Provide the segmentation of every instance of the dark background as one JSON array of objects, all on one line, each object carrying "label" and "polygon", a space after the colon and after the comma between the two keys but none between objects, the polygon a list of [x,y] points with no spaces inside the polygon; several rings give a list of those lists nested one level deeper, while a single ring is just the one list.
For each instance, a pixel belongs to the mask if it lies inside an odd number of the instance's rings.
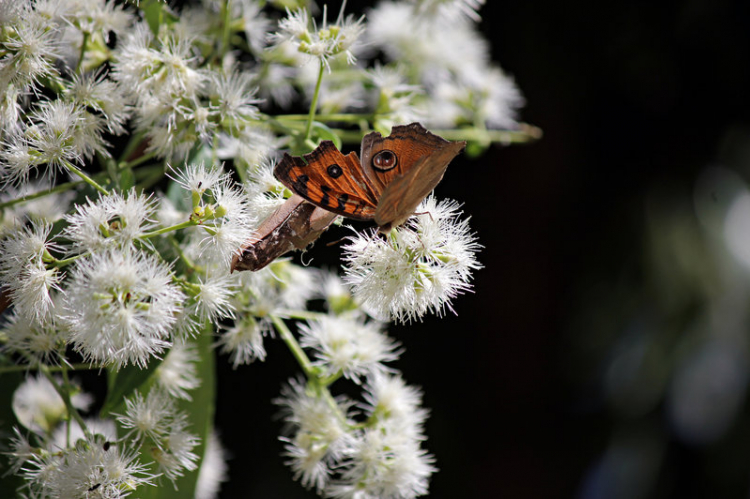
[{"label": "dark background", "polygon": [[[750,140],[750,71],[750,3],[713,0],[674,2],[616,2],[527,0],[486,2],[481,29],[491,42],[493,58],[514,78],[528,101],[519,118],[544,129],[544,139],[528,146],[493,147],[479,160],[457,159],[436,194],[461,201],[484,248],[479,258],[486,267],[475,274],[475,292],[454,300],[457,316],[427,317],[422,323],[389,328],[406,350],[397,364],[408,382],[424,388],[424,405],[431,410],[426,445],[440,469],[430,483],[431,498],[747,497],[750,490],[750,414],[742,401],[730,427],[712,440],[695,443],[672,432],[663,396],[644,409],[630,412],[614,406],[603,389],[603,369],[630,315],[645,304],[660,314],[647,260],[646,205],[649,193],[674,190],[689,194],[699,173]],[[217,425],[232,456],[229,481],[221,497],[315,497],[293,481],[283,462],[276,409],[271,403],[283,381],[297,372],[296,364],[281,342],[268,342],[268,361],[233,370],[220,360]],[[325,261],[324,252],[338,252],[319,243],[310,254]],[[675,214],[688,220],[694,216],[689,205]],[[634,384],[636,390],[650,385],[647,375]],[[348,12],[361,12],[358,2],[349,2]],[[672,369],[659,377],[669,383]],[[663,348],[668,354],[676,341]]]}]

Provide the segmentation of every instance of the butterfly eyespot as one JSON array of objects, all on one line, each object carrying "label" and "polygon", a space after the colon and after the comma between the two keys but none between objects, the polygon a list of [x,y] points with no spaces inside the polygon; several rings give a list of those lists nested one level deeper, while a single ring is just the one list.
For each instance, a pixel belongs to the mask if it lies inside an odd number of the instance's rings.
[{"label": "butterfly eyespot", "polygon": [[398,160],[396,155],[393,151],[387,150],[382,150],[375,155],[372,160],[372,166],[377,170],[384,172],[392,169],[398,164]]},{"label": "butterfly eyespot", "polygon": [[327,171],[328,175],[332,178],[335,179],[339,177],[343,174],[343,170],[340,166],[336,164],[331,164],[333,165],[328,166]]}]

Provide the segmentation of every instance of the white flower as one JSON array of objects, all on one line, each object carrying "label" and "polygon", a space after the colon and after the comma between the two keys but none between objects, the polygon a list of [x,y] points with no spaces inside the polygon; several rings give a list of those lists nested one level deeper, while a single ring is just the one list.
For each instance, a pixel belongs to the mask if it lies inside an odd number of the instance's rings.
[{"label": "white flower", "polygon": [[468,18],[476,22],[481,20],[478,11],[485,2],[485,0],[411,0],[420,15],[439,15],[443,16],[447,19],[454,20],[456,15],[464,15]]},{"label": "white flower", "polygon": [[137,440],[150,439],[156,446],[163,446],[165,440],[178,413],[174,400],[161,390],[151,390],[145,399],[140,392],[135,392],[134,395],[125,399],[126,407],[125,414],[117,414],[116,418],[118,422],[124,429],[129,430],[127,437],[133,434]]},{"label": "white flower", "polygon": [[304,487],[315,487],[320,492],[328,481],[332,466],[340,459],[346,449],[350,448],[352,436],[348,427],[353,423],[345,418],[350,404],[343,399],[335,400],[335,408],[324,395],[308,388],[298,380],[290,380],[289,385],[282,388],[281,397],[274,401],[281,406],[287,423],[293,431],[293,436],[285,440],[285,454],[290,459],[286,462],[293,470],[295,480],[300,480]]},{"label": "white flower", "polygon": [[230,354],[230,360],[235,370],[239,365],[248,364],[256,359],[263,361],[266,356],[263,340],[264,336],[270,334],[272,330],[269,321],[259,321],[250,314],[244,314],[235,320],[233,326],[221,332],[217,345],[223,354]]},{"label": "white flower", "polygon": [[[38,433],[49,433],[67,414],[65,403],[52,384],[44,375],[39,374],[35,377],[29,377],[14,391],[12,405],[14,413],[19,422],[27,428]],[[78,393],[72,396],[72,403],[77,409],[86,410],[93,401],[90,395],[82,393]]]},{"label": "white flower", "polygon": [[39,364],[50,365],[58,364],[63,356],[66,342],[66,332],[53,320],[48,320],[44,324],[20,315],[16,306],[11,313],[7,314],[5,322],[0,330],[0,334],[5,335],[5,343],[2,347],[3,351],[21,353],[20,360],[31,365]]},{"label": "white flower", "polygon": [[153,485],[154,475],[148,474],[148,467],[141,464],[138,460],[138,451],[129,450],[107,441],[101,436],[96,436],[90,440],[78,440],[74,447],[52,454],[47,453],[35,455],[27,464],[23,474],[31,483],[31,489],[38,492],[38,497],[51,497],[68,498],[89,497],[118,498],[124,497],[129,492],[143,485]]},{"label": "white flower", "polygon": [[195,297],[196,305],[196,312],[201,321],[206,321],[215,322],[223,318],[234,317],[234,308],[231,297],[234,292],[234,282],[236,278],[229,274],[214,274],[209,276],[204,280],[200,277],[197,285],[198,291]]},{"label": "white flower", "polygon": [[472,271],[481,267],[474,256],[480,247],[469,228],[467,220],[459,221],[460,212],[456,203],[452,201],[437,203],[434,197],[430,197],[415,211],[421,215],[410,218],[406,224],[393,230],[386,239],[382,239],[374,232],[355,235],[344,248],[346,267],[345,281],[351,285],[355,298],[376,317],[390,317],[399,322],[406,322],[421,317],[429,311],[442,314],[446,306],[451,310],[451,299],[471,289]]},{"label": "white flower", "polygon": [[163,452],[154,452],[154,458],[159,466],[159,470],[169,479],[173,481],[184,475],[184,471],[192,471],[197,469],[199,456],[192,451],[200,443],[200,439],[191,433],[187,432],[184,428],[187,424],[184,418],[180,418],[174,422],[166,442]]},{"label": "white flower", "polygon": [[218,101],[218,110],[222,120],[227,128],[232,129],[237,128],[245,121],[256,119],[259,111],[255,105],[259,102],[254,96],[255,90],[252,86],[253,74],[236,71],[227,74],[215,74],[212,79],[213,91]]},{"label": "white flower", "polygon": [[300,344],[304,347],[314,349],[316,356],[315,365],[321,368],[324,375],[330,378],[340,374],[359,383],[360,376],[365,376],[374,371],[384,369],[383,363],[398,359],[397,344],[381,332],[382,326],[375,322],[367,322],[351,316],[324,316],[300,327]]},{"label": "white flower", "polygon": [[102,125],[106,126],[109,132],[118,135],[125,132],[125,123],[130,116],[131,108],[125,94],[115,82],[106,78],[103,74],[97,73],[93,74],[89,73],[84,75],[74,75],[65,93],[76,103],[84,108],[94,110],[101,115]]},{"label": "white flower", "polygon": [[18,185],[26,182],[32,170],[45,164],[49,167],[43,172],[43,176],[51,179],[55,178],[57,171],[67,171],[85,158],[89,158],[96,152],[107,156],[106,144],[102,138],[101,122],[87,119],[83,108],[75,104],[58,100],[40,102],[29,114],[30,123],[26,128],[12,131],[6,135],[0,154],[0,176],[5,176],[4,185]]},{"label": "white flower", "polygon": [[140,194],[136,194],[134,189],[125,195],[117,192],[102,196],[95,201],[87,200],[87,205],[76,205],[76,213],[64,216],[70,225],[64,229],[64,234],[74,242],[74,247],[82,251],[94,251],[106,248],[118,247],[123,248],[133,244],[135,240],[154,228],[156,225],[152,219],[155,209],[155,202],[153,198]]},{"label": "white flower", "polygon": [[327,9],[324,5],[323,18],[323,25],[320,29],[314,24],[310,28],[309,15],[306,9],[299,9],[293,12],[287,11],[287,17],[281,20],[279,24],[279,31],[272,36],[277,44],[288,42],[292,43],[299,52],[318,59],[328,65],[328,59],[339,54],[345,54],[348,64],[353,64],[356,59],[353,52],[354,45],[364,30],[363,17],[356,20],[351,16],[344,18],[343,5],[336,22],[329,26],[327,20]]},{"label": "white flower", "polygon": [[71,340],[78,351],[82,353],[87,361],[119,367],[132,363],[144,367],[151,356],[159,354],[169,347],[169,337],[186,296],[171,282],[170,268],[153,257],[142,253],[112,251],[93,255],[76,262],[64,299],[65,319],[71,329]]},{"label": "white flower", "polygon": [[220,484],[228,480],[227,452],[222,445],[215,429],[211,431],[207,441],[196,484],[195,499],[215,499],[218,495]]},{"label": "white flower", "polygon": [[50,249],[60,251],[60,247],[48,240],[52,227],[50,224],[33,224],[30,226],[16,231],[0,242],[0,287],[7,292],[20,315],[39,324],[49,320],[53,302],[51,294],[53,290],[59,290],[61,276],[56,268],[47,269],[43,259]]},{"label": "white flower", "polygon": [[400,377],[375,373],[367,382],[365,397],[367,402],[363,407],[370,423],[351,444],[340,466],[341,477],[330,484],[325,491],[329,497],[344,498],[411,498],[427,494],[429,477],[437,470],[433,465],[435,459],[420,447],[424,438],[422,425],[428,413],[420,407],[421,395],[417,389],[407,386]]},{"label": "white flower", "polygon": [[[3,210],[0,225],[15,230],[16,226],[22,225],[28,220],[40,222],[52,223],[62,218],[68,210],[69,203],[76,196],[74,191],[61,192],[63,193],[46,194],[38,198],[16,204]],[[17,188],[9,186],[0,194],[0,203],[47,191],[52,187],[49,182],[41,180],[24,183]],[[4,230],[0,229],[0,234]]]},{"label": "white flower", "polygon": [[176,341],[163,361],[156,370],[156,378],[158,385],[172,397],[193,400],[187,391],[193,390],[200,385],[200,380],[197,375],[196,363],[200,360],[195,344],[186,340]]},{"label": "white flower", "polygon": [[174,175],[174,180],[182,187],[193,195],[199,198],[207,191],[212,190],[216,185],[224,184],[230,181],[230,176],[220,167],[211,166],[207,167],[202,163],[197,163],[189,164],[182,170],[172,170]]},{"label": "white flower", "polygon": [[0,60],[0,92],[4,92],[7,87],[11,85],[23,94],[31,87],[35,87],[41,78],[55,74],[54,61],[60,56],[59,43],[59,32],[56,26],[43,16],[38,14],[28,2],[6,2],[7,5],[15,4],[19,7],[6,26],[13,26],[13,29],[4,30],[0,43],[3,48],[3,56]]},{"label": "white flower", "polygon": [[131,430],[128,435],[133,434],[140,440],[146,439],[150,442],[152,458],[158,463],[159,471],[172,481],[183,475],[185,470],[191,471],[197,468],[198,456],[192,451],[201,440],[186,430],[187,424],[187,418],[185,413],[177,410],[174,400],[161,390],[152,389],[145,399],[138,391],[131,397],[126,399],[126,410],[124,415],[117,415],[117,419],[123,428]]}]

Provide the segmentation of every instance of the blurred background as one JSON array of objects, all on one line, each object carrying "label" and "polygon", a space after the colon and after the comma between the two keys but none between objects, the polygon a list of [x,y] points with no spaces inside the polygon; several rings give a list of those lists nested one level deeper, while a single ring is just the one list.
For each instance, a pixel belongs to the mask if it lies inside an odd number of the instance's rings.
[{"label": "blurred background", "polygon": [[[516,80],[527,101],[520,120],[542,127],[544,139],[528,146],[492,147],[481,159],[455,161],[436,194],[461,201],[484,248],[480,256],[485,268],[476,273],[475,292],[456,299],[454,314],[389,330],[407,349],[396,366],[410,383],[423,387],[425,406],[431,409],[426,446],[436,457],[440,471],[431,479],[431,498],[744,498],[750,496],[750,408],[748,404],[748,341],[750,329],[750,3],[718,0],[608,2],[535,0],[495,1],[482,8],[482,28],[492,45],[493,58]],[[276,407],[270,404],[282,382],[298,370],[281,342],[268,342],[268,361],[234,369],[220,361],[218,427],[231,454],[229,483],[224,485],[222,497],[315,497],[290,480],[291,473],[283,464]],[[310,252],[315,264],[336,265],[341,248],[324,245],[342,235],[332,230]],[[350,1],[347,11],[359,13],[367,3]]]}]

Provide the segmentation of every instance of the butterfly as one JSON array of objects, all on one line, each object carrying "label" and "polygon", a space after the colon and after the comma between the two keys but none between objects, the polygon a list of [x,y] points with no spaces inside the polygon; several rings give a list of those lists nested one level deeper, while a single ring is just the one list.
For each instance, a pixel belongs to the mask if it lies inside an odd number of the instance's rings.
[{"label": "butterfly", "polygon": [[306,202],[303,198],[295,194],[285,201],[282,205],[260,224],[253,234],[233,257],[230,268],[231,272],[245,270],[256,271],[265,267],[277,258],[294,249],[304,249],[321,235],[339,215]]},{"label": "butterfly", "polygon": [[401,224],[412,215],[419,204],[440,181],[451,160],[464,149],[466,143],[462,141],[448,141],[428,131],[418,123],[393,127],[389,136],[384,138],[377,132],[371,132],[363,138],[361,148],[362,162],[354,151],[344,156],[331,141],[323,141],[313,152],[297,158],[286,154],[274,169],[275,176],[295,194],[261,224],[233,257],[230,270],[260,270],[288,251],[304,248],[320,236],[339,215],[359,220],[373,221],[383,233]]},{"label": "butterfly", "polygon": [[384,137],[378,132],[371,132],[363,137],[360,153],[361,160],[354,151],[344,156],[331,141],[322,141],[314,151],[301,157],[295,157],[285,154],[274,170],[274,174],[279,181],[296,194],[314,205],[339,215],[357,220],[372,221],[385,233],[406,221],[425,197],[432,191],[441,180],[449,164],[466,146],[465,141],[449,141],[428,131],[419,122],[407,125],[393,126],[390,136]]}]

